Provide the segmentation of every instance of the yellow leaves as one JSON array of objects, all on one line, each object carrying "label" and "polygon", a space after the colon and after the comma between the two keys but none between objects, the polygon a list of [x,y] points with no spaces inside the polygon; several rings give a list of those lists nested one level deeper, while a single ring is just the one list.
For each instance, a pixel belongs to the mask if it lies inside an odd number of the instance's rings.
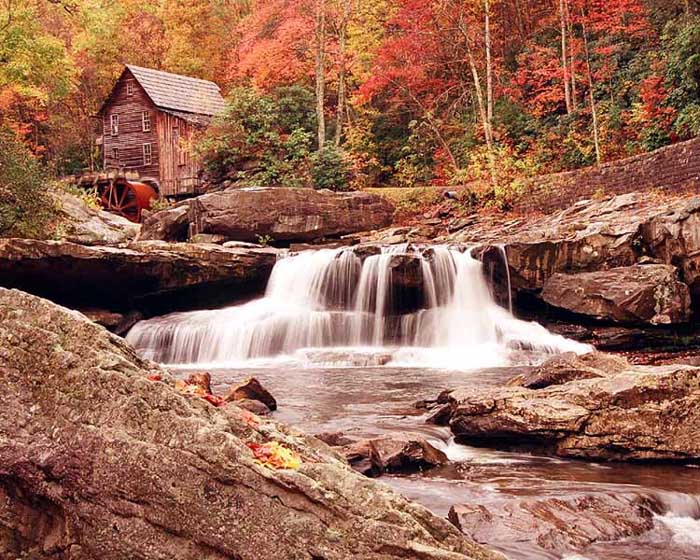
[{"label": "yellow leaves", "polygon": [[202,398],[214,406],[219,407],[224,406],[226,403],[221,397],[208,393],[204,388],[196,384],[181,380],[177,380],[175,383],[175,389],[182,395],[190,397],[194,396]]},{"label": "yellow leaves", "polygon": [[177,380],[175,383],[175,389],[180,393],[186,396],[198,396],[203,397],[207,395],[206,391],[201,387],[197,385],[193,384],[189,384],[182,380]]},{"label": "yellow leaves", "polygon": [[297,453],[276,441],[260,444],[251,441],[247,445],[252,451],[257,463],[271,469],[289,469],[296,470],[300,468],[302,461]]}]

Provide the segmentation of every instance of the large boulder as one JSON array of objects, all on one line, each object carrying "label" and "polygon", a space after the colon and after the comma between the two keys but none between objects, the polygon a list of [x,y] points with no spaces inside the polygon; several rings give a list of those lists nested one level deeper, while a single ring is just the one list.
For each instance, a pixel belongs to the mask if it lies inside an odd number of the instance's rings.
[{"label": "large boulder", "polygon": [[167,301],[167,307],[200,304],[215,301],[217,297],[230,301],[234,297],[262,291],[276,261],[276,253],[272,250],[225,249],[220,247],[158,242],[134,242],[125,247],[90,247],[66,242],[8,239],[0,241],[0,286],[21,289],[68,305],[114,309],[131,309]]},{"label": "large boulder", "polygon": [[187,240],[189,233],[189,200],[185,200],[171,207],[154,212],[146,211],[144,214],[139,240],[159,240],[173,242],[183,242]]},{"label": "large boulder", "polygon": [[[607,371],[597,369],[592,361],[580,365],[585,378],[567,381],[563,379],[538,390],[515,386],[483,388],[466,387],[451,391],[448,396],[450,410],[445,416],[453,433],[463,441],[476,441],[497,446],[519,444],[537,445],[559,456],[603,460],[674,461],[696,461],[700,459],[700,368],[682,365],[672,365],[654,368],[628,365],[622,368],[617,359]],[[574,368],[553,362],[553,367],[560,371]],[[540,371],[540,378],[556,378],[556,371],[549,376]]]},{"label": "large boulder", "polygon": [[193,234],[200,233],[222,235],[232,240],[255,242],[263,237],[278,242],[302,242],[380,228],[390,225],[393,216],[394,208],[386,199],[369,193],[361,192],[338,193],[308,189],[284,188],[248,188],[244,189],[232,189],[202,195],[190,201],[190,219]]},{"label": "large boulder", "polygon": [[245,412],[233,405],[218,407],[190,392],[179,392],[169,372],[138,357],[126,343],[80,315],[23,292],[0,289],[0,549],[14,558],[55,559],[128,558],[186,560],[346,559],[353,558],[384,560],[403,558],[454,560],[502,558],[464,538],[452,525],[383,486],[354,473],[332,450],[318,440]]},{"label": "large boulder", "polygon": [[654,325],[684,323],[690,319],[690,297],[687,285],[679,281],[677,269],[669,265],[654,265],[650,264],[611,269],[606,271],[572,274],[555,274],[546,281],[542,294],[542,299],[552,306],[595,319],[621,323],[635,324],[646,323]]},{"label": "large boulder", "polygon": [[140,226],[122,217],[88,205],[79,197],[66,192],[59,192],[57,195],[59,208],[61,216],[61,239],[70,242],[86,245],[117,245],[127,243],[134,240],[139,233]]}]

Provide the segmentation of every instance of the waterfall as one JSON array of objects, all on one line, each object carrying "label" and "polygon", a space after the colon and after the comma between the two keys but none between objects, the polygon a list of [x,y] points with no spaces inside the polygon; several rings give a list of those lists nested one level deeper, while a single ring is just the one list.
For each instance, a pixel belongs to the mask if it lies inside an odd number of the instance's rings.
[{"label": "waterfall", "polygon": [[[587,347],[552,334],[538,324],[520,321],[494,302],[479,262],[469,252],[442,246],[419,248],[402,245],[389,247],[368,256],[353,249],[308,251],[281,257],[273,270],[263,298],[223,309],[178,313],[139,322],[126,337],[145,357],[169,364],[236,364],[297,354],[307,356],[312,349],[336,349],[391,352],[393,363],[466,369],[507,363],[509,353],[523,350],[540,352],[585,351]],[[402,283],[412,264],[417,274],[408,287]]]}]

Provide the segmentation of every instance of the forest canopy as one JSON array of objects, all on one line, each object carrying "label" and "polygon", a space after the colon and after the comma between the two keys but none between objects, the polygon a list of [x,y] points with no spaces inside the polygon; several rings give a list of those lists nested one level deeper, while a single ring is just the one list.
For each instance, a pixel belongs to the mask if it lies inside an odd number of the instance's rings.
[{"label": "forest canopy", "polygon": [[700,129],[700,18],[695,0],[665,0],[313,0],[0,0],[0,122],[57,176],[100,166],[95,115],[126,62],[216,81],[227,96],[229,109],[201,140],[199,148],[211,173],[250,183],[350,188],[373,186],[469,185],[484,199],[505,198],[521,179],[537,174],[567,170],[644,152],[696,135]]}]

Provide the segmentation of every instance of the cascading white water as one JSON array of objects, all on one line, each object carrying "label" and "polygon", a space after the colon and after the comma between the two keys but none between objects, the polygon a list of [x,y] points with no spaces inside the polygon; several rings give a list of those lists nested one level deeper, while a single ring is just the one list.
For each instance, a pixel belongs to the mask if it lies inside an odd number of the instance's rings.
[{"label": "cascading white water", "polygon": [[[254,359],[288,356],[300,351],[308,356],[308,349],[334,348],[390,351],[393,363],[462,369],[508,364],[508,354],[517,349],[527,349],[541,352],[586,351],[588,347],[552,334],[538,324],[520,321],[494,302],[482,273],[482,265],[468,253],[441,246],[422,249],[394,246],[363,259],[352,249],[310,251],[281,258],[275,266],[263,298],[223,309],[173,314],[140,322],[130,332],[127,339],[148,358],[171,364],[232,365]],[[402,294],[394,279],[395,270],[406,258],[417,259],[422,277],[422,289],[411,297],[420,301],[418,311],[402,309],[400,303]]]}]

